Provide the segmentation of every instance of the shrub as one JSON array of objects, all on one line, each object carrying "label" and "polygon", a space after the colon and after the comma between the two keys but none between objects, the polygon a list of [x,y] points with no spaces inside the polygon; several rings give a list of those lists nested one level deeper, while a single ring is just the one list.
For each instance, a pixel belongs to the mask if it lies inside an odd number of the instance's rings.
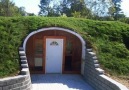
[{"label": "shrub", "polygon": [[88,44],[89,47],[94,47],[97,52],[99,57],[100,63],[103,67],[105,69],[107,69],[111,71],[112,72],[116,71],[114,72],[121,74],[128,74],[129,72],[129,52],[124,43],[123,42],[123,36],[129,36],[129,25],[120,22],[108,21],[97,21],[85,19],[72,18],[52,17],[38,17],[35,16],[31,17],[20,17],[14,18],[16,17],[10,18],[8,18],[0,17],[0,64],[0,77],[9,75],[19,70],[19,62],[18,47],[21,46],[24,39],[29,33],[35,30],[46,27],[59,26],[57,27],[67,28],[72,30],[80,34],[85,40]]}]

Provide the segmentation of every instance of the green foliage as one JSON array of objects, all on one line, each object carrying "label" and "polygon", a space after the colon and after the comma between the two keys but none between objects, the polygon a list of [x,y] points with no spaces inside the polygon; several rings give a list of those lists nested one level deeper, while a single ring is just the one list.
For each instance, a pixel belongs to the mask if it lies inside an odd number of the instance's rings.
[{"label": "green foliage", "polygon": [[81,14],[80,16],[80,12],[76,12],[76,10],[73,14],[72,12],[73,17],[78,18],[80,18]]},{"label": "green foliage", "polygon": [[129,17],[127,17],[119,19],[119,21],[129,24]]},{"label": "green foliage", "polygon": [[25,9],[26,8],[22,7],[18,8],[18,7],[14,5],[16,4],[9,0],[0,0],[0,16],[4,16],[8,17],[15,16],[25,16],[25,12],[26,14]]},{"label": "green foliage", "polygon": [[122,0],[112,0],[111,3],[112,1],[112,5],[109,9],[109,14],[115,19],[113,20],[117,20],[121,18],[124,18],[125,16],[122,11],[121,6],[121,4]]},{"label": "green foliage", "polygon": [[116,72],[114,73],[123,74],[128,74],[129,72],[129,50],[128,50],[123,42],[125,36],[129,36],[129,25],[120,22],[106,21],[97,21],[85,19],[79,18],[81,19],[75,18],[68,18],[56,17],[58,18],[53,17],[49,18],[45,17],[41,17],[31,16],[29,17],[7,18],[1,17],[0,18],[0,65],[0,77],[12,74],[13,73],[18,71],[19,69],[19,62],[18,47],[23,44],[22,43],[25,37],[31,32],[38,29],[46,27],[50,27],[54,26],[66,28],[70,29],[78,33],[84,38],[88,45],[86,46],[91,47],[93,47],[96,51],[98,55],[101,66],[103,66],[104,69],[111,71],[111,73]]},{"label": "green foliage", "polygon": [[43,16],[54,17],[60,16],[64,14],[66,14],[66,16],[71,17],[78,17],[89,18],[93,17],[90,9],[88,9],[84,0],[61,0],[63,1],[55,0],[57,1],[51,0],[40,0],[40,4],[39,6],[40,10],[39,15]]}]

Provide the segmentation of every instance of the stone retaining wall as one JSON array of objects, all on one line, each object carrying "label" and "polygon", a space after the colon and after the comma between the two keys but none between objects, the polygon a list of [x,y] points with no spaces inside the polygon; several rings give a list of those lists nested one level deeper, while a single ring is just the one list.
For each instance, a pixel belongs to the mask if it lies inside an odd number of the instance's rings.
[{"label": "stone retaining wall", "polygon": [[86,52],[86,59],[84,63],[84,77],[91,86],[95,88],[93,89],[100,90],[128,90],[127,87],[126,87],[123,85],[108,77],[104,75],[104,70],[101,69],[96,55],[92,50],[93,49],[87,49]]},{"label": "stone retaining wall", "polygon": [[[93,49],[87,49],[86,52],[86,60],[84,60],[84,71],[83,73],[84,77],[91,86],[95,88],[93,89],[100,90],[128,90],[127,87],[126,87],[123,85],[104,75],[104,70],[100,69],[100,64],[99,66],[98,60],[95,53],[91,50]],[[0,90],[31,90],[32,88],[31,82],[30,75],[29,71],[28,66],[26,55],[23,49],[24,48],[19,48],[19,52],[21,60],[21,71],[19,75],[18,76],[10,77],[2,79],[0,79]]]},{"label": "stone retaining wall", "polygon": [[0,90],[31,90],[32,86],[31,88],[31,82],[30,75],[29,71],[28,66],[26,55],[23,48],[20,47],[19,50],[19,52],[21,60],[21,71],[19,75],[18,76],[3,78],[4,79],[0,79]]}]

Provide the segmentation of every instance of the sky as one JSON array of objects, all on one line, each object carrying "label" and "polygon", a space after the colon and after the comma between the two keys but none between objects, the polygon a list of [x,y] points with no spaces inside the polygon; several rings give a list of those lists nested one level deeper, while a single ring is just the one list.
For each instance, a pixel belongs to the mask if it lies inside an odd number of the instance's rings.
[{"label": "sky", "polygon": [[129,0],[122,0],[121,7],[124,13],[128,18],[129,16]]},{"label": "sky", "polygon": [[20,7],[24,6],[22,7],[25,7],[25,11],[29,13],[33,13],[37,15],[38,15],[39,10],[40,10],[38,6],[40,4],[40,0],[10,0],[14,2],[16,6]]},{"label": "sky", "polygon": [[[40,4],[40,0],[10,0],[14,2],[16,6],[21,7],[21,6],[25,7],[25,11],[30,12],[28,13],[33,13],[37,15],[38,15],[39,10],[40,10],[38,6]],[[128,9],[129,5],[129,0],[122,0],[121,7],[124,13],[128,18],[129,16],[129,7]]]}]

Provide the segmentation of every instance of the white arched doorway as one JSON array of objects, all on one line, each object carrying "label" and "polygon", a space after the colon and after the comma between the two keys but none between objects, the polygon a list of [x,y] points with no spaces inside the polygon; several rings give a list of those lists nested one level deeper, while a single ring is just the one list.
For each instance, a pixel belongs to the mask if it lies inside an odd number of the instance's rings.
[{"label": "white arched doorway", "polygon": [[84,71],[83,66],[84,68],[83,60],[85,60],[85,56],[86,44],[82,37],[77,33],[71,30],[58,27],[51,27],[47,28],[44,28],[31,32],[25,39],[23,43],[23,47],[26,53],[26,48],[27,42],[31,36],[32,36],[41,32],[49,31],[53,30],[62,31],[69,33],[75,36],[81,41],[82,49],[81,54],[82,52],[81,58],[82,62],[81,60],[81,73],[83,74]]}]

